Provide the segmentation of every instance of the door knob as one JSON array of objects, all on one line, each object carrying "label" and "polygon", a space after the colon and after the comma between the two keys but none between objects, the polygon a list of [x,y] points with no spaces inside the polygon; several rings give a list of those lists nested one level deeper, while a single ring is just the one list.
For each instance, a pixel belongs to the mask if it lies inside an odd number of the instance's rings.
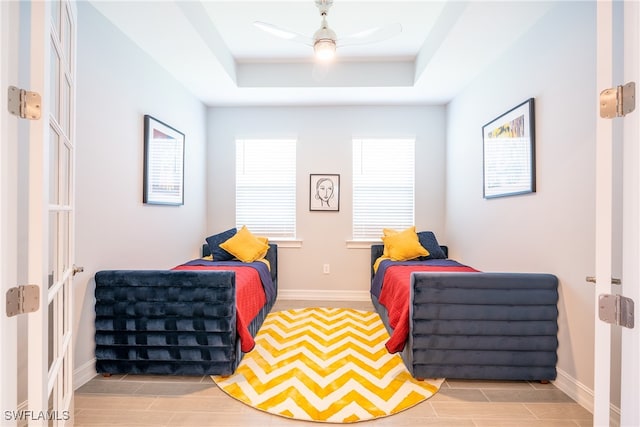
[{"label": "door knob", "polygon": [[[596,283],[596,279],[595,276],[588,276],[584,279],[588,282],[592,283]],[[621,279],[617,278],[612,278],[611,280],[611,284],[618,285],[622,284],[621,283]]]}]

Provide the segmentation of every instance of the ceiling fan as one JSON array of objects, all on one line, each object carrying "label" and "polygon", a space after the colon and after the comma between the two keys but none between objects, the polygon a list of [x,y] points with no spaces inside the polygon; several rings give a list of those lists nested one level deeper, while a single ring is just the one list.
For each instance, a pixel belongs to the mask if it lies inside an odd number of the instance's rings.
[{"label": "ceiling fan", "polygon": [[260,29],[278,37],[312,46],[317,59],[323,61],[331,61],[335,56],[336,48],[343,46],[368,44],[382,41],[401,33],[403,27],[398,23],[383,27],[376,27],[369,29],[347,36],[338,38],[335,32],[328,26],[327,19],[328,10],[333,5],[333,0],[315,0],[315,3],[319,10],[322,18],[321,27],[314,33],[312,37],[308,37],[276,26],[271,24],[255,20],[254,25]]}]

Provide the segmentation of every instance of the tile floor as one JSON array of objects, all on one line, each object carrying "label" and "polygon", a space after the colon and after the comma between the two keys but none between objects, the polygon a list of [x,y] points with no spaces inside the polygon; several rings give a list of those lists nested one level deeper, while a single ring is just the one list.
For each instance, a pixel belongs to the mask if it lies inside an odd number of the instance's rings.
[{"label": "tile floor", "polygon": [[[318,423],[296,421],[260,412],[229,397],[216,387],[209,377],[176,377],[120,375],[107,378],[97,376],[75,392],[75,426],[266,426],[318,426]],[[514,426],[522,427],[545,426],[592,426],[592,417],[590,413],[552,385],[528,382],[476,381],[447,380],[435,396],[408,410],[390,417],[358,423],[363,426]],[[364,310],[374,310],[369,302],[278,301],[274,310],[316,306],[347,307]]]}]

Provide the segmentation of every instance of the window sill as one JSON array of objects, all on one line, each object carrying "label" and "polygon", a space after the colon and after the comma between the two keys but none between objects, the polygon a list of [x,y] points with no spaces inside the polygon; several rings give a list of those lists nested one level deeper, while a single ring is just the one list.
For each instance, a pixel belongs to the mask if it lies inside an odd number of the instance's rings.
[{"label": "window sill", "polygon": [[346,241],[346,247],[349,249],[370,249],[372,245],[377,244],[382,244],[382,242],[379,238],[378,240],[350,240]]},{"label": "window sill", "polygon": [[278,244],[278,248],[301,248],[302,246],[303,240],[293,239],[280,240],[274,239],[269,239],[270,243]]}]

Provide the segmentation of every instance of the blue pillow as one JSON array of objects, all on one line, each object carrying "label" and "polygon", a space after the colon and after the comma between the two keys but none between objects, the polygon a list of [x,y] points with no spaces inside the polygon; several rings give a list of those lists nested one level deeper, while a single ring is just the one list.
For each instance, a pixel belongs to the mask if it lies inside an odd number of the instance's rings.
[{"label": "blue pillow", "polygon": [[421,259],[446,259],[446,255],[440,246],[433,232],[429,231],[425,231],[421,232],[417,232],[420,244],[429,252],[429,256],[425,257],[421,257]]},{"label": "blue pillow", "polygon": [[236,227],[225,231],[208,237],[205,239],[208,245],[214,261],[227,261],[232,260],[234,256],[219,246],[219,245],[235,235],[237,231]]}]

